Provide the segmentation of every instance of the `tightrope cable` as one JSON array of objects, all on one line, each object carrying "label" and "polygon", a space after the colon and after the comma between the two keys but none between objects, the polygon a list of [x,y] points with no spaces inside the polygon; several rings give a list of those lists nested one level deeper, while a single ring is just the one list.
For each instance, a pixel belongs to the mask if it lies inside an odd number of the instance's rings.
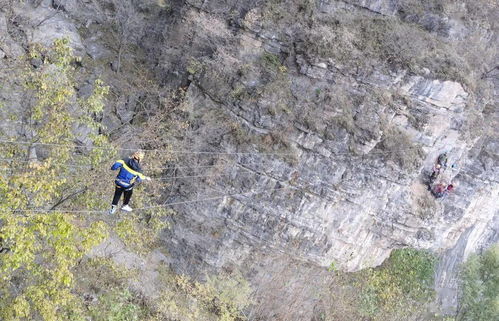
[{"label": "tightrope cable", "polygon": [[157,152],[179,154],[202,154],[225,155],[245,155],[249,154],[270,155],[292,155],[295,153],[271,153],[249,152],[226,152],[194,151],[179,150],[161,149],[129,148],[115,148],[95,146],[89,146],[52,143],[29,142],[23,141],[14,141],[0,140],[0,143],[16,144],[21,145],[33,145],[48,146],[63,147],[72,148],[89,149],[112,150],[131,151],[135,151],[140,150],[146,152]]},{"label": "tightrope cable", "polygon": [[[222,166],[219,164],[215,164],[213,165],[204,165],[196,166],[192,165],[186,166],[177,166],[175,165],[163,167],[147,167],[144,169],[150,171],[163,170],[171,170],[191,168],[209,168]],[[63,165],[70,168],[80,168],[91,169],[95,167],[91,165],[80,165],[72,163],[65,163],[53,162],[50,164]],[[0,158],[0,161],[10,162],[12,161],[24,163],[31,163],[42,162],[37,160],[27,160],[23,158]],[[235,163],[233,160],[228,160],[221,158],[217,159],[223,161],[230,163]],[[246,165],[251,163],[236,163],[238,164]],[[0,168],[0,170],[7,170],[11,168]],[[99,165],[104,165],[103,163]]]},{"label": "tightrope cable", "polygon": [[[265,189],[262,191],[252,191],[240,193],[226,194],[221,195],[213,197],[206,198],[194,200],[174,202],[171,202],[159,205],[143,207],[139,208],[135,208],[134,211],[146,210],[156,208],[193,203],[200,202],[222,199],[227,197],[244,196],[248,194],[256,195],[272,191],[287,189],[291,188],[296,189],[295,187],[289,186],[281,186],[277,188]],[[108,212],[105,210],[73,210],[55,209],[51,210],[35,209],[17,209],[11,211],[16,212],[50,212],[73,213],[99,213]]]},{"label": "tightrope cable", "polygon": [[[294,155],[297,153],[291,152],[287,153],[255,152],[227,152],[193,151],[162,149],[124,148],[115,148],[95,146],[72,145],[68,144],[48,143],[31,142],[21,141],[16,141],[0,140],[1,143],[24,145],[32,145],[49,146],[62,147],[86,149],[114,150],[131,151],[135,151],[140,150],[146,152],[153,152],[185,154],[192,154],[225,155]],[[353,157],[362,157],[377,154],[387,154],[395,152],[421,148],[417,146],[408,147],[397,149],[393,149],[389,151],[371,151],[366,154],[356,154],[351,151],[332,153],[329,156],[350,155]]]}]

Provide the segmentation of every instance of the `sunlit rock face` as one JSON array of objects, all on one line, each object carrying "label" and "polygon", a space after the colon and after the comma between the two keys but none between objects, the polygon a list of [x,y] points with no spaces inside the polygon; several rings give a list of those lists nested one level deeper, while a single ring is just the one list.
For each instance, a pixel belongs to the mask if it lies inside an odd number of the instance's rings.
[{"label": "sunlit rock face", "polygon": [[[312,293],[328,282],[324,269],[332,263],[346,272],[380,265],[393,249],[407,246],[431,250],[442,256],[436,283],[442,303],[450,311],[455,304],[456,272],[462,259],[498,240],[498,120],[497,101],[499,86],[490,47],[498,49],[493,27],[474,19],[471,24],[457,17],[462,8],[447,8],[446,12],[427,8],[412,12],[400,1],[293,1],[264,3],[257,1],[172,1],[166,8],[164,1],[127,2],[121,8],[109,1],[83,1],[59,0],[28,3],[16,8],[18,23],[7,22],[7,11],[0,11],[0,66],[23,54],[23,46],[32,41],[47,43],[60,36],[68,37],[75,51],[93,62],[83,66],[92,77],[102,77],[112,85],[116,80],[119,39],[126,39],[129,56],[140,52],[144,68],[153,73],[165,92],[180,87],[185,88],[190,124],[183,137],[165,137],[181,149],[224,152],[240,154],[194,154],[179,158],[182,164],[217,167],[182,169],[177,176],[206,175],[210,178],[173,181],[169,201],[215,199],[177,206],[171,229],[162,235],[169,262],[176,270],[198,277],[216,269],[241,270],[253,285],[259,306],[250,313],[255,320],[271,315],[273,320],[311,320],[318,300]],[[438,201],[428,192],[427,179],[439,154],[448,154],[448,166],[440,179],[455,185],[456,190]],[[126,95],[118,109],[108,110],[103,120],[111,131],[120,132],[120,126],[132,120],[139,98]],[[368,42],[372,35],[355,28],[359,21],[390,30],[415,28],[414,39],[399,40],[383,36],[375,43]],[[6,85],[0,89],[0,97],[11,102],[10,108],[21,108],[20,99],[8,93]],[[436,45],[434,52],[412,54],[418,42]],[[15,132],[15,125],[2,123],[2,127]],[[287,309],[294,302],[300,302],[300,309]],[[127,27],[116,27],[120,19],[127,22]],[[277,304],[284,297],[287,304]]]}]

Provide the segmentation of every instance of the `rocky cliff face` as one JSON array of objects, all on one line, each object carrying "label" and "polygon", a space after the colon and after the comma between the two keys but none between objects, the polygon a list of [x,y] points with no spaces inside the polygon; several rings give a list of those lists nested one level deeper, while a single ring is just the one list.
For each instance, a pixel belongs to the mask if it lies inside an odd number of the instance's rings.
[{"label": "rocky cliff face", "polygon": [[[213,175],[206,179],[174,181],[172,200],[189,200],[233,194],[221,199],[178,206],[171,230],[164,232],[164,244],[170,254],[168,260],[175,269],[199,276],[210,270],[239,269],[251,280],[258,304],[251,315],[254,320],[310,320],[319,301],[316,290],[326,284],[325,268],[332,263],[347,272],[381,264],[393,249],[407,246],[430,250],[442,255],[436,286],[445,308],[451,310],[456,303],[456,273],[459,263],[469,254],[498,241],[498,116],[497,101],[499,86],[497,67],[497,8],[491,3],[466,1],[463,6],[445,2],[438,6],[417,1],[169,1],[92,1],[58,0],[9,5],[5,0],[0,16],[0,66],[8,66],[30,41],[47,43],[60,36],[69,37],[75,50],[89,60],[83,64],[89,77],[105,77],[120,95],[104,119],[110,130],[125,133],[138,107],[137,96],[146,96],[148,91],[127,93],[116,76],[125,73],[127,63],[151,71],[164,92],[181,86],[186,88],[186,110],[190,126],[181,137],[170,137],[175,148],[228,154],[190,154],[179,158],[179,163],[211,167],[183,169],[175,175]],[[449,165],[442,178],[458,187],[445,198],[435,200],[425,185],[437,156],[446,151]],[[3,89],[0,96],[9,101],[17,101]],[[288,309],[299,302],[301,307]]]}]

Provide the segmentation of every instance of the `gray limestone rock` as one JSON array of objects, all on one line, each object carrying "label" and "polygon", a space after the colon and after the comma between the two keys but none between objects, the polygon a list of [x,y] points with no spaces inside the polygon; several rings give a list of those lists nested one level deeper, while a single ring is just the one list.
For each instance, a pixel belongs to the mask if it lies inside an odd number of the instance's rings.
[{"label": "gray limestone rock", "polygon": [[0,50],[4,55],[4,57],[11,58],[17,58],[24,54],[24,50],[20,44],[13,40],[9,32],[7,24],[7,19],[4,13],[0,12]]},{"label": "gray limestone rock", "polygon": [[[312,320],[320,301],[313,290],[328,283],[325,270],[333,261],[340,270],[353,271],[380,265],[395,248],[410,247],[430,250],[441,256],[435,285],[444,310],[452,312],[457,304],[457,270],[468,255],[498,241],[498,180],[497,107],[499,82],[488,47],[498,49],[491,29],[474,27],[435,11],[419,16],[401,14],[399,1],[311,1],[308,8],[297,0],[270,7],[259,1],[173,1],[168,11],[158,1],[122,2],[129,22],[126,28],[116,29],[117,9],[107,1],[56,0],[42,3],[38,8],[23,6],[16,9],[22,23],[11,25],[0,11],[0,62],[20,56],[29,42],[48,44],[60,36],[69,37],[71,46],[90,61],[84,64],[88,79],[105,78],[116,92],[101,121],[116,135],[134,132],[134,123],[148,93],[125,86],[116,78],[120,34],[127,42],[121,58],[154,75],[161,95],[181,87],[186,89],[185,110],[190,125],[184,136],[163,137],[181,149],[241,154],[207,154],[178,156],[178,163],[193,165],[219,164],[218,169],[182,169],[183,176],[212,175],[214,179],[173,181],[168,201],[189,201],[217,196],[219,199],[176,206],[171,228],[161,235],[169,256],[144,259],[126,250],[114,237],[93,251],[96,256],[106,255],[105,245],[121,253],[114,260],[140,270],[145,282],[134,286],[148,296],[154,297],[155,267],[159,261],[167,261],[176,271],[197,276],[229,268],[241,270],[254,287],[257,304],[248,312],[253,320]],[[470,75],[472,84],[450,72],[454,57],[436,50],[423,59],[396,51],[399,43],[371,44],[360,31],[341,29],[344,17],[359,18],[351,21],[388,21],[391,27],[404,24],[439,40],[430,44],[450,42],[462,62],[475,63],[474,57],[483,57]],[[456,192],[435,201],[425,183],[437,156],[446,151],[453,166],[446,169],[445,179],[456,184]],[[0,89],[0,98],[12,102],[8,108],[22,108],[21,99],[12,94],[15,83]],[[81,143],[91,131],[87,127],[74,128]],[[79,97],[88,97],[93,87],[87,84],[78,89]],[[328,42],[326,31],[343,35]],[[401,56],[409,58],[407,64],[391,63]],[[13,37],[12,29],[27,37]],[[348,43],[347,52],[335,51]],[[0,69],[0,77],[7,79],[7,72]],[[16,127],[1,126],[15,133]]]},{"label": "gray limestone rock", "polygon": [[84,48],[81,38],[75,25],[72,21],[65,16],[63,12],[57,11],[51,7],[45,7],[41,6],[34,10],[22,10],[18,13],[30,23],[26,25],[25,33],[28,35],[29,41],[42,44],[49,47],[56,39],[63,38],[69,39],[69,44],[76,52],[81,54]]},{"label": "gray limestone rock", "polygon": [[101,44],[93,39],[87,39],[85,42],[85,48],[86,52],[91,58],[95,60],[108,58],[112,56],[111,52]]}]

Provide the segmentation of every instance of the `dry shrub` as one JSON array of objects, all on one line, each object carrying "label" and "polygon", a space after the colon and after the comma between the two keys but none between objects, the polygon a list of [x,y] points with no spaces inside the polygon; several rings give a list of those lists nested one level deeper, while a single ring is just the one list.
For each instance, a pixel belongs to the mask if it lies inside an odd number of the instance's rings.
[{"label": "dry shrub", "polygon": [[411,141],[410,137],[397,127],[388,125],[390,126],[384,130],[384,134],[381,142],[377,145],[377,149],[382,152],[386,152],[383,156],[388,160],[393,162],[403,170],[408,171],[414,170],[420,167],[424,156],[422,150]]}]

